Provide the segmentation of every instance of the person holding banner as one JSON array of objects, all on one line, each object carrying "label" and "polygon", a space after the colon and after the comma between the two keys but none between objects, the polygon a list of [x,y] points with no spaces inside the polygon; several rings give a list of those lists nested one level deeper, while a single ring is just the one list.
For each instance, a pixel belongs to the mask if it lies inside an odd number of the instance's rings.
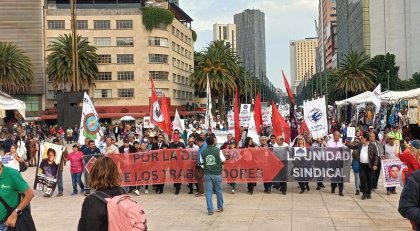
[{"label": "person holding banner", "polygon": [[[168,145],[169,150],[170,149],[184,149],[186,148],[184,144],[185,143],[180,142],[180,137],[179,130],[175,129],[173,135],[172,139],[174,140]],[[175,191],[175,195],[178,195],[180,191],[181,187],[181,183],[174,183]],[[189,194],[191,194],[193,193],[191,189]]]},{"label": "person holding banner", "polygon": [[358,149],[358,155],[356,158],[359,162],[359,172],[361,184],[360,183],[360,188],[363,194],[361,199],[363,200],[367,199],[371,199],[371,195],[373,180],[373,173],[377,170],[378,162],[378,152],[376,146],[372,143],[369,142],[369,133],[364,133],[361,140],[360,144],[351,143],[345,145],[351,149]]},{"label": "person holding banner", "polygon": [[[101,151],[96,147],[95,142],[94,140],[88,140],[86,148],[82,149],[81,149],[84,155],[84,165],[86,165],[90,162],[92,158],[97,158],[100,156],[102,156]],[[86,196],[90,195],[89,180],[89,175],[85,168],[84,176],[85,180],[85,191],[84,195]]]},{"label": "person holding banner", "polygon": [[379,161],[383,158],[384,152],[384,147],[376,138],[376,133],[372,131],[373,132],[369,132],[369,142],[373,143],[377,149],[378,160],[378,167],[373,176],[373,189],[376,190],[378,185],[378,182],[381,170],[381,161]]},{"label": "person holding banner", "polygon": [[[67,148],[64,147],[58,170],[57,179],[57,186],[58,190],[57,197],[59,197],[63,196],[64,189],[63,186],[63,179],[62,177],[63,173],[63,169],[66,163],[68,154]],[[60,141],[57,139],[55,139],[54,138],[53,143],[57,145],[64,145],[63,141],[61,144]]]},{"label": "person holding banner", "polygon": [[[304,137],[301,135],[300,135],[296,137],[296,144],[293,146],[296,147],[305,148],[306,150],[306,145]],[[301,194],[305,192],[305,188],[308,191],[310,191],[309,182],[307,181],[305,182],[298,182],[299,186],[301,190],[299,194]]]},{"label": "person holding banner", "polygon": [[8,167],[12,168],[18,171],[20,171],[20,167],[19,163],[24,163],[25,161],[25,160],[22,156],[21,157],[17,151],[18,150],[18,146],[14,144],[12,146],[11,144],[10,152],[6,153],[1,159],[3,164],[4,165]]},{"label": "person holding banner", "polygon": [[[395,145],[395,137],[391,135],[388,135],[387,138],[387,142],[384,147],[384,155],[383,159],[388,160],[392,159],[396,159],[398,158],[396,154],[397,152],[397,145]],[[393,194],[397,194],[396,191],[396,187],[387,187],[387,195]]]},{"label": "person holding banner", "polygon": [[[158,137],[158,141],[157,143],[153,143],[152,146],[151,150],[167,149],[168,147],[168,146],[165,142],[165,140],[163,134],[159,134]],[[164,188],[164,184],[157,184],[156,187],[155,192],[161,194],[163,193]]]},{"label": "person holding banner", "polygon": [[197,162],[195,167],[197,172],[197,177],[198,191],[195,195],[196,197],[203,196],[204,194],[204,185],[203,181],[204,175],[203,163],[201,160],[201,155],[206,148],[207,148],[207,144],[203,138],[199,137],[196,140],[197,144],[199,147],[198,152],[198,156],[200,156],[200,158],[197,158]]},{"label": "person holding banner", "polygon": [[[260,147],[270,148],[274,147],[270,144],[268,144],[268,138],[265,136],[261,136],[260,141]],[[272,182],[265,182],[263,183],[264,187],[264,193],[268,193],[269,194],[271,193],[271,189],[273,184]]]},{"label": "person holding banner", "polygon": [[[255,147],[255,145],[251,137],[246,137],[244,143],[243,148],[251,148]],[[255,185],[256,187],[256,182],[249,182],[247,183],[247,187],[248,191],[247,192],[251,195],[253,195],[254,189]]]},{"label": "person holding banner", "polygon": [[73,144],[73,152],[71,152],[68,156],[67,160],[71,161],[70,162],[70,170],[72,182],[73,191],[71,195],[71,196],[76,195],[78,194],[77,185],[79,185],[82,194],[84,191],[84,185],[81,179],[81,178],[83,171],[83,154],[80,150],[79,152],[79,148],[76,143],[74,146]]},{"label": "person holding banner", "polygon": [[[329,140],[326,147],[329,147],[340,148],[344,146],[340,137],[340,134],[337,130],[333,135],[333,139]],[[337,188],[337,184],[339,189],[339,194],[340,196],[344,196],[343,191],[344,187],[344,183],[331,183],[331,193],[335,193],[335,189]]]}]

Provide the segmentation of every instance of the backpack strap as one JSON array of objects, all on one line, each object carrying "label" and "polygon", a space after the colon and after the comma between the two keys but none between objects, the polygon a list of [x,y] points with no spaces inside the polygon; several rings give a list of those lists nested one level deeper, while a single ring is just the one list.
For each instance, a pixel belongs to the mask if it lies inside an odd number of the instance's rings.
[{"label": "backpack strap", "polygon": [[107,200],[106,202],[105,198],[112,198],[109,195],[101,191],[97,191],[91,195],[95,197],[104,203],[107,204]]},{"label": "backpack strap", "polygon": [[6,218],[7,220],[7,218],[13,211],[13,210],[1,196],[0,199],[0,203],[3,204],[3,205],[6,209],[8,212],[8,214]]}]

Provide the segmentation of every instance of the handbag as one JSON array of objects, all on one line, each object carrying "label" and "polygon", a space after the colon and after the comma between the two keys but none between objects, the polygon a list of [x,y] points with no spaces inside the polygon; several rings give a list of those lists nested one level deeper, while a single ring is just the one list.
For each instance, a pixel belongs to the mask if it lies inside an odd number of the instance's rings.
[{"label": "handbag", "polygon": [[19,162],[20,173],[21,172],[25,172],[27,170],[28,166],[25,162]]},{"label": "handbag", "polygon": [[[22,214],[17,216],[15,227],[8,227],[7,231],[36,231],[36,229],[31,213],[30,209],[30,205],[27,206],[27,207],[22,210]],[[8,212],[5,220],[13,213],[14,209],[10,207],[2,197],[0,197],[0,201],[7,210]],[[18,194],[19,198],[19,204],[21,196],[22,195]]]}]

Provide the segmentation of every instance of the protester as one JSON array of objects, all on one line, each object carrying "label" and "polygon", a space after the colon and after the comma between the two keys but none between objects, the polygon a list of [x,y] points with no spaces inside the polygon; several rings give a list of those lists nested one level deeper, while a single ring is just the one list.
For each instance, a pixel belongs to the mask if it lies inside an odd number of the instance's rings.
[{"label": "protester", "polygon": [[[195,138],[191,137],[189,138],[188,139],[188,140],[186,148],[188,150],[190,150],[194,152],[198,153],[199,147],[199,146],[195,144]],[[193,183],[189,183],[188,185],[189,189],[189,193],[187,194],[193,194],[194,192],[193,185],[194,185]],[[196,186],[198,192],[198,183],[195,184]]]},{"label": "protester", "polygon": [[[94,163],[90,171],[89,178],[89,188],[102,192],[112,197],[125,194],[124,190],[120,187],[122,179],[117,166],[111,158],[107,157],[99,157]],[[82,206],[81,215],[78,226],[78,231],[108,231],[108,218],[107,205],[94,195],[90,195],[85,198]]]},{"label": "protester", "polygon": [[[57,197],[59,197],[63,196],[64,189],[63,186],[63,179],[62,177],[63,173],[63,169],[67,161],[68,152],[66,147],[65,147],[62,153],[62,157],[60,161],[57,177],[57,186],[58,190]],[[54,138],[53,143],[57,145],[63,145],[64,147],[64,144],[63,142],[60,144],[59,140]]]},{"label": "protester", "polygon": [[228,149],[230,144],[233,140],[233,136],[230,132],[227,136],[227,141],[224,143],[223,144],[221,147],[222,151],[224,149]]},{"label": "protester", "polygon": [[371,195],[373,180],[373,173],[377,170],[378,162],[378,152],[376,146],[368,141],[369,139],[369,133],[364,133],[361,140],[361,143],[357,144],[351,143],[345,145],[351,149],[357,149],[359,154],[356,158],[359,162],[360,185],[360,189],[363,193],[361,200],[367,199],[371,199]]},{"label": "protester", "polygon": [[[184,143],[180,142],[180,135],[178,130],[176,128],[174,131],[173,137],[172,135],[173,140],[168,146],[169,149],[185,149],[185,147]],[[181,183],[174,183],[175,191],[175,195],[178,195],[180,191],[181,187]],[[190,191],[191,193],[189,194],[192,194],[191,190]]]},{"label": "protester", "polygon": [[[204,194],[204,182],[203,184],[204,174],[203,163],[200,158],[197,158],[197,162],[195,167],[197,172],[197,177],[198,191],[195,196],[203,196]],[[206,148],[207,148],[207,144],[205,140],[200,137],[199,136],[196,140],[198,147],[199,145],[198,153],[199,157],[201,157],[201,155]]]},{"label": "protester", "polygon": [[[296,142],[294,146],[295,147],[306,148],[306,145],[304,137],[301,135],[300,135],[296,137]],[[308,191],[310,191],[309,182],[307,181],[299,181],[298,183],[301,190],[299,194],[301,194],[305,192],[305,188]]]},{"label": "protester", "polygon": [[119,148],[119,152],[120,154],[124,154],[135,153],[136,151],[133,145],[130,144],[128,139],[126,137],[123,141],[123,145],[120,147]]},{"label": "protester", "polygon": [[[96,158],[100,157],[101,155],[102,157],[101,152],[96,146],[94,141],[87,138],[88,139],[87,143],[85,140],[85,143],[86,147],[82,149],[81,147],[81,150],[84,155],[84,165],[88,164],[91,158],[95,157]],[[86,196],[90,195],[89,180],[89,174],[86,174],[86,170],[84,175],[85,181],[85,191],[84,195]]]},{"label": "protester", "polygon": [[117,145],[113,144],[112,139],[111,137],[107,137],[106,140],[106,144],[104,150],[103,148],[103,153],[106,154],[117,154],[119,153],[119,149]]},{"label": "protester", "polygon": [[[32,189],[17,170],[4,165],[0,159],[0,183],[1,187],[0,194],[1,201],[0,206],[0,230],[3,231],[9,230],[13,230],[17,223],[20,215],[21,215],[25,209],[25,212],[30,214],[29,205],[34,196]],[[35,225],[31,216],[30,218],[30,222],[27,223],[25,229],[28,231],[36,230]],[[9,211],[7,207],[11,207]],[[21,198],[21,193],[23,195]]]},{"label": "protester", "polygon": [[68,144],[72,143],[73,139],[73,132],[74,132],[72,128],[70,126],[66,131],[66,138],[67,144]]},{"label": "protester", "polygon": [[[164,136],[161,134],[159,134],[158,137],[158,142],[153,144],[151,149],[153,150],[166,149],[168,148],[168,146],[165,142]],[[164,184],[157,184],[156,187],[155,192],[161,194],[162,194],[164,189]]]},{"label": "protester", "polygon": [[[255,147],[254,143],[251,137],[246,137],[244,143],[243,148],[251,148]],[[247,183],[247,187],[248,191],[247,192],[252,195],[253,195],[254,189],[255,185],[256,187],[256,182],[249,182]]]},{"label": "protester", "polygon": [[19,163],[24,163],[25,161],[25,159],[18,154],[20,153],[17,153],[17,149],[18,149],[17,145],[13,144],[12,146],[11,144],[10,152],[6,153],[2,158],[2,164],[6,166],[14,169],[18,171],[20,171],[20,167]]},{"label": "protester", "polygon": [[[234,194],[235,194],[236,189],[236,185],[238,185],[234,182],[232,182],[228,184],[231,186],[231,193]],[[232,140],[229,145],[227,149],[237,149],[235,140]]]},{"label": "protester", "polygon": [[376,133],[374,133],[373,131],[369,133],[369,142],[374,144],[377,150],[378,159],[378,161],[379,159],[377,168],[375,171],[373,175],[373,183],[372,187],[375,191],[378,187],[378,183],[382,165],[380,160],[383,159],[384,151],[384,147],[376,138]]},{"label": "protester", "polygon": [[[261,136],[260,141],[260,147],[266,148],[270,148],[274,147],[272,145],[267,143],[268,142],[268,138],[265,136]],[[273,184],[272,182],[265,182],[263,183],[264,187],[264,193],[268,193],[269,194],[271,193],[271,189]]]},{"label": "protester", "polygon": [[11,147],[14,143],[14,142],[11,135],[7,135],[5,141],[4,139],[3,144],[2,146],[5,154],[6,153],[10,152]]},{"label": "protester", "polygon": [[[351,166],[353,170],[355,181],[355,185],[356,191],[355,195],[359,195],[360,193],[360,174],[359,176],[360,166],[359,158],[360,156],[359,149],[355,149],[353,150],[352,151],[352,161]],[[358,145],[360,144],[361,140],[360,138],[355,138],[354,141],[355,144]]]},{"label": "protester", "polygon": [[[342,139],[340,139],[340,133],[337,131],[333,133],[333,139],[328,140],[326,147],[336,148],[340,148],[344,146],[343,142],[342,144]],[[337,186],[338,185],[339,190],[339,194],[340,196],[344,196],[343,191],[344,187],[344,183],[340,182],[342,183],[331,183],[331,193],[335,193]],[[340,179],[336,179],[339,181],[340,181]]]},{"label": "protester", "polygon": [[73,144],[73,150],[68,156],[67,160],[71,161],[70,162],[70,170],[72,182],[73,191],[71,195],[71,196],[79,194],[78,193],[77,186],[78,184],[81,190],[81,193],[84,193],[84,185],[81,179],[82,174],[83,170],[83,154],[80,150],[79,152],[79,148],[76,143],[74,146]]},{"label": "protester", "polygon": [[30,134],[29,137],[28,157],[29,167],[31,167],[36,166],[37,160],[37,153],[39,149],[39,145],[37,141],[34,138],[32,134]]},{"label": "protester", "polygon": [[[398,157],[396,154],[398,153],[397,146],[395,143],[395,137],[391,136],[393,135],[388,135],[387,137],[387,141],[384,147],[384,154],[383,159],[387,160],[398,159]],[[397,194],[395,185],[394,187],[388,187],[386,188],[387,192],[387,195],[393,194]]]},{"label": "protester", "polygon": [[206,139],[207,147],[200,156],[200,162],[203,163],[204,169],[204,175],[206,187],[206,199],[208,215],[213,215],[214,212],[212,199],[213,189],[214,189],[216,194],[217,200],[217,212],[223,212],[223,206],[222,183],[222,166],[226,159],[223,154],[219,148],[215,147],[215,140],[213,136],[210,136]]}]

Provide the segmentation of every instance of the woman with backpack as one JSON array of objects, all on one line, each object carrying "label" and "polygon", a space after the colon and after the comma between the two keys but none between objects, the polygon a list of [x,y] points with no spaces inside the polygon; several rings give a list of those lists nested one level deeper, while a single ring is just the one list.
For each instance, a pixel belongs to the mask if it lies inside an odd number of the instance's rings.
[{"label": "woman with backpack", "polygon": [[104,156],[97,159],[92,166],[89,177],[89,187],[97,191],[85,198],[82,207],[81,215],[78,226],[78,231],[104,231],[111,230],[115,231],[136,230],[147,230],[145,214],[142,206],[138,204],[120,187],[122,179],[117,166],[113,160],[109,157]]},{"label": "woman with backpack", "polygon": [[[359,195],[360,193],[360,184],[359,167],[360,153],[358,149],[354,150],[352,150],[352,161],[351,166],[353,170],[355,181],[355,185],[356,191],[355,195]],[[360,138],[355,138],[354,142],[357,144],[358,144],[361,142]]]}]

